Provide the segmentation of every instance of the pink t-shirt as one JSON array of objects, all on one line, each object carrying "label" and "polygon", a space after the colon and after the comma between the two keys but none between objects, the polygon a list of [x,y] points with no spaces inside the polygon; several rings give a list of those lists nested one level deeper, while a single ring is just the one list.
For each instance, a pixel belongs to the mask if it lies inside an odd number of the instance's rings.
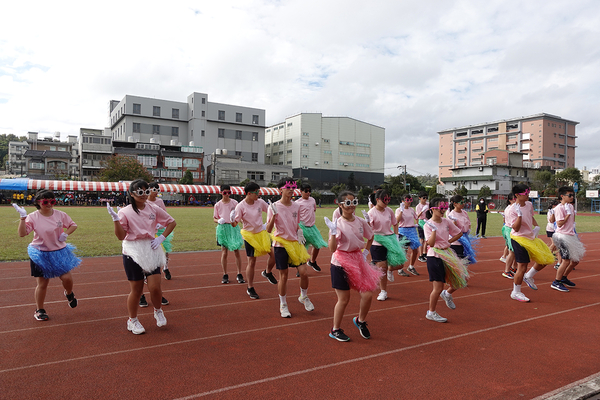
[{"label": "pink t-shirt", "polygon": [[547,215],[547,222],[546,231],[549,232],[554,232],[555,230],[554,226],[554,222],[551,222],[552,214],[553,216],[556,209],[556,207],[555,207],[552,209],[548,210]]},{"label": "pink t-shirt", "polygon": [[66,246],[66,242],[59,242],[58,239],[61,233],[63,233],[65,228],[73,226],[77,226],[67,214],[59,210],[53,209],[53,214],[48,217],[42,215],[39,210],[29,214],[26,218],[25,222],[27,235],[34,230],[34,237],[31,245],[41,251],[54,251],[62,249]]},{"label": "pink t-shirt", "polygon": [[294,202],[299,205],[300,220],[305,226],[310,227],[315,224],[316,202],[313,197],[309,197],[308,199],[300,198]]},{"label": "pink t-shirt", "polygon": [[[371,220],[370,224],[373,230],[374,234],[385,235],[389,235],[393,234],[393,226],[396,225],[396,218],[391,208],[387,207],[382,211],[378,211],[376,207],[372,207],[368,213]],[[375,241],[374,240],[373,245],[382,245]]]},{"label": "pink t-shirt", "polygon": [[512,227],[515,221],[517,216],[516,213],[510,214],[509,215],[509,210],[513,207],[514,203],[509,205],[505,208],[504,215],[504,225]]},{"label": "pink t-shirt", "polygon": [[146,202],[144,209],[140,210],[138,215],[130,204],[119,211],[120,223],[127,234],[124,240],[131,241],[141,239],[154,239],[155,237],[157,223],[165,227],[175,220],[165,211],[151,202]]},{"label": "pink t-shirt", "polygon": [[[458,234],[462,231],[450,220],[443,218],[440,223],[435,223],[432,219],[428,220],[437,227],[436,235],[436,239],[434,247],[440,249],[444,249],[449,247],[450,245],[449,239]],[[426,223],[423,228],[425,237],[426,241],[431,237],[432,229]],[[433,256],[439,258],[439,256],[433,250],[429,245],[427,255],[428,256]],[[451,244],[457,244],[455,242]]]},{"label": "pink t-shirt", "polygon": [[[225,221],[225,223],[231,223],[230,215],[232,210],[235,210],[238,203],[235,199],[230,199],[228,203],[224,203],[222,199],[215,204],[213,213],[213,217],[218,219],[223,218]],[[262,222],[262,215],[261,220]]]},{"label": "pink t-shirt", "polygon": [[[354,221],[349,221],[343,218],[338,219],[336,239],[337,241],[337,250],[349,252],[363,249],[365,245],[364,239],[369,240],[373,238],[373,232],[369,224],[364,219],[354,216]],[[331,259],[331,264],[340,266],[340,264],[337,260],[334,252]]]},{"label": "pink t-shirt", "polygon": [[571,211],[572,213],[566,221],[562,226],[558,226],[558,221],[564,221],[567,217],[566,209],[564,204],[559,204],[554,208],[554,212],[555,218],[557,225],[555,232],[568,235],[575,235],[574,226],[575,215],[572,209]]},{"label": "pink t-shirt", "polygon": [[[399,222],[398,225],[400,227],[407,228],[414,227],[415,225],[416,217],[416,213],[414,209],[409,207],[402,211],[402,217]],[[396,220],[400,214],[400,208],[398,208],[395,213],[395,214]]]},{"label": "pink t-shirt", "polygon": [[506,219],[512,221],[516,221],[518,217],[517,212],[517,207],[521,207],[520,208],[522,214],[520,230],[517,233],[513,228],[511,231],[511,235],[528,238],[533,240],[535,238],[533,232],[533,214],[534,210],[531,202],[526,201],[524,206],[522,208],[518,203],[514,203],[512,207],[505,213]]},{"label": "pink t-shirt", "polygon": [[267,212],[268,204],[263,200],[259,198],[251,205],[244,200],[238,203],[235,209],[236,211],[235,221],[238,222],[243,221],[243,229],[249,232],[256,233],[260,233],[263,229],[263,222],[262,213]]},{"label": "pink t-shirt", "polygon": [[456,221],[451,221],[456,223],[454,224],[462,231],[460,232],[466,233],[470,232],[471,226],[471,222],[467,212],[464,211],[458,212],[456,210],[452,210],[452,211],[448,213],[449,218],[450,216],[456,219]]},{"label": "pink t-shirt", "polygon": [[162,199],[157,197],[154,202],[148,199],[148,201],[147,202],[154,205],[159,207],[165,211],[166,211],[166,207],[163,200]]},{"label": "pink t-shirt", "polygon": [[[429,204],[429,202],[425,202],[427,203],[424,205],[419,202],[419,203],[416,207],[416,214],[420,216],[418,216],[418,219],[426,219],[425,215],[426,213],[427,212],[422,212],[425,207],[427,207],[428,210]],[[422,214],[419,215],[419,213],[420,213]]]},{"label": "pink t-shirt", "polygon": [[[273,204],[275,204],[277,211],[275,218],[274,230],[273,231],[274,236],[282,238],[289,241],[298,241],[297,231],[299,227],[298,224],[300,222],[299,207],[296,203],[292,201],[291,205],[287,206],[283,205],[280,200]],[[269,206],[267,213],[267,221],[269,221],[274,214]],[[283,247],[280,243],[275,241],[273,245],[276,247]]]}]

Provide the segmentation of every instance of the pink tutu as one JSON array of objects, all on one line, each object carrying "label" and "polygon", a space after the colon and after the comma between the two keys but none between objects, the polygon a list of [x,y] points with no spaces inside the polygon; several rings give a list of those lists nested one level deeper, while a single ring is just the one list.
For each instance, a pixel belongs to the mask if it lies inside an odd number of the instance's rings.
[{"label": "pink tutu", "polygon": [[384,273],[367,262],[360,251],[356,250],[352,252],[347,252],[339,250],[336,250],[335,255],[336,260],[340,263],[347,276],[350,287],[362,293],[375,290],[378,287],[380,279]]}]

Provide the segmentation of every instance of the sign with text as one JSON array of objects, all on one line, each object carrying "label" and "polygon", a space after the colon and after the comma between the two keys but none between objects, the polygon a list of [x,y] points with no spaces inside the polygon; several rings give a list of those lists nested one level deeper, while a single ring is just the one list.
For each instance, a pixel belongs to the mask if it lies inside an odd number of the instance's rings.
[{"label": "sign with text", "polygon": [[586,190],[586,197],[589,198],[598,198],[599,196],[599,190]]},{"label": "sign with text", "polygon": [[529,196],[531,198],[535,198],[539,197],[538,191],[530,191]]}]

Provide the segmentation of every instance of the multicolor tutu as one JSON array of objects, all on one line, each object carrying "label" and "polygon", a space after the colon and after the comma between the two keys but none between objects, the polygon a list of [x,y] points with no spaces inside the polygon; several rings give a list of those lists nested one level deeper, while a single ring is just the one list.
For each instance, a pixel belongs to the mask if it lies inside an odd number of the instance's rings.
[{"label": "multicolor tutu", "polygon": [[243,242],[244,240],[240,232],[241,230],[239,226],[234,227],[230,224],[218,224],[216,228],[216,239],[219,244],[224,247],[231,251],[239,250],[243,247],[244,243]]},{"label": "multicolor tutu", "polygon": [[306,246],[311,245],[315,248],[318,249],[325,247],[327,247],[327,244],[321,235],[320,231],[315,225],[308,227],[301,223],[299,225],[303,231],[304,237],[306,241]]},{"label": "multicolor tutu", "polygon": [[281,244],[285,249],[288,255],[288,263],[294,266],[298,266],[306,263],[310,258],[306,248],[297,241],[289,241],[280,237],[276,236],[272,236],[273,240]]},{"label": "multicolor tutu", "polygon": [[380,279],[384,274],[384,272],[368,263],[364,258],[360,250],[349,252],[338,250],[335,251],[335,257],[345,271],[348,281],[350,287],[362,293],[372,291],[378,288]]},{"label": "multicolor tutu", "polygon": [[271,249],[271,242],[270,237],[266,230],[260,232],[255,234],[244,229],[241,229],[241,234],[244,240],[250,244],[254,249],[254,257],[259,257],[266,254],[270,253]]},{"label": "multicolor tutu", "polygon": [[398,229],[398,233],[403,236],[409,240],[408,244],[412,250],[416,249],[421,246],[420,245],[420,239],[416,227],[399,227]]},{"label": "multicolor tutu", "polygon": [[[172,252],[173,248],[172,244],[172,240],[174,236],[174,232],[172,231],[165,239],[162,243],[162,246],[166,253]],[[156,235],[157,237],[164,233],[164,232],[166,228],[160,228],[159,230],[158,228]]]},{"label": "multicolor tutu", "polygon": [[553,264],[555,261],[554,255],[552,253],[545,242],[538,238],[532,239],[520,236],[511,235],[511,239],[518,243],[524,248],[526,249],[529,255],[530,259],[540,265],[546,265]]},{"label": "multicolor tutu", "polygon": [[71,244],[68,244],[62,249],[54,251],[42,251],[34,247],[30,244],[27,249],[30,259],[42,270],[44,278],[48,279],[58,277],[68,272],[77,267],[81,264],[82,260],[75,255],[76,247]]},{"label": "multicolor tutu", "polygon": [[468,260],[465,258],[459,258],[455,251],[450,248],[444,250],[436,248],[432,248],[435,253],[439,255],[444,264],[446,276],[445,277],[446,281],[455,289],[460,289],[466,287],[468,281],[472,275],[472,273],[468,268]]},{"label": "multicolor tutu", "polygon": [[404,247],[409,241],[405,238],[400,243],[397,236],[393,234],[391,235],[384,235],[374,234],[374,240],[383,246],[387,249],[387,259],[388,265],[393,267],[398,266],[403,264],[407,261],[406,254]]}]

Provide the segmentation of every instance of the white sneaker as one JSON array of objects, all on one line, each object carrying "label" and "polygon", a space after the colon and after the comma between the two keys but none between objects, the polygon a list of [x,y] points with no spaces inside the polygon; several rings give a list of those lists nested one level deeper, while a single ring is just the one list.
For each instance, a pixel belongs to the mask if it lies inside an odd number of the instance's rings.
[{"label": "white sneaker", "polygon": [[304,304],[306,311],[312,311],[314,310],[314,306],[313,304],[308,297],[309,296],[299,296],[298,299],[299,302],[303,304]]},{"label": "white sneaker", "polygon": [[502,256],[499,260],[504,263],[506,263],[506,258]]},{"label": "white sneaker", "polygon": [[428,311],[426,315],[426,319],[442,323],[447,322],[447,319],[443,317],[440,316],[436,311],[430,312]]},{"label": "white sneaker", "polygon": [[155,318],[157,322],[157,326],[160,327],[165,326],[167,323],[167,321],[162,310],[163,309],[155,309],[154,312],[154,318]]},{"label": "white sneaker", "polygon": [[444,300],[448,308],[453,309],[457,308],[456,307],[454,302],[453,301],[453,296],[445,290],[444,289],[441,293],[440,297]]},{"label": "white sneaker", "polygon": [[511,298],[522,302],[529,302],[530,300],[521,292],[513,292],[515,291],[511,292]]},{"label": "white sneaker", "polygon": [[529,278],[525,276],[523,278],[523,282],[525,282],[531,289],[536,290],[538,289],[534,281],[534,278]]},{"label": "white sneaker", "polygon": [[378,302],[379,301],[383,301],[387,299],[387,292],[383,290],[382,290],[377,297]]},{"label": "white sneaker", "polygon": [[145,333],[145,329],[144,328],[137,318],[135,320],[129,319],[128,318],[127,325],[127,329],[132,332],[132,333],[137,335]]},{"label": "white sneaker", "polygon": [[291,318],[291,314],[288,309],[288,305],[286,304],[280,304],[280,309],[281,317],[284,318]]},{"label": "white sneaker", "polygon": [[387,273],[387,280],[391,282],[394,282],[394,277],[393,272],[392,270],[388,270]]}]

